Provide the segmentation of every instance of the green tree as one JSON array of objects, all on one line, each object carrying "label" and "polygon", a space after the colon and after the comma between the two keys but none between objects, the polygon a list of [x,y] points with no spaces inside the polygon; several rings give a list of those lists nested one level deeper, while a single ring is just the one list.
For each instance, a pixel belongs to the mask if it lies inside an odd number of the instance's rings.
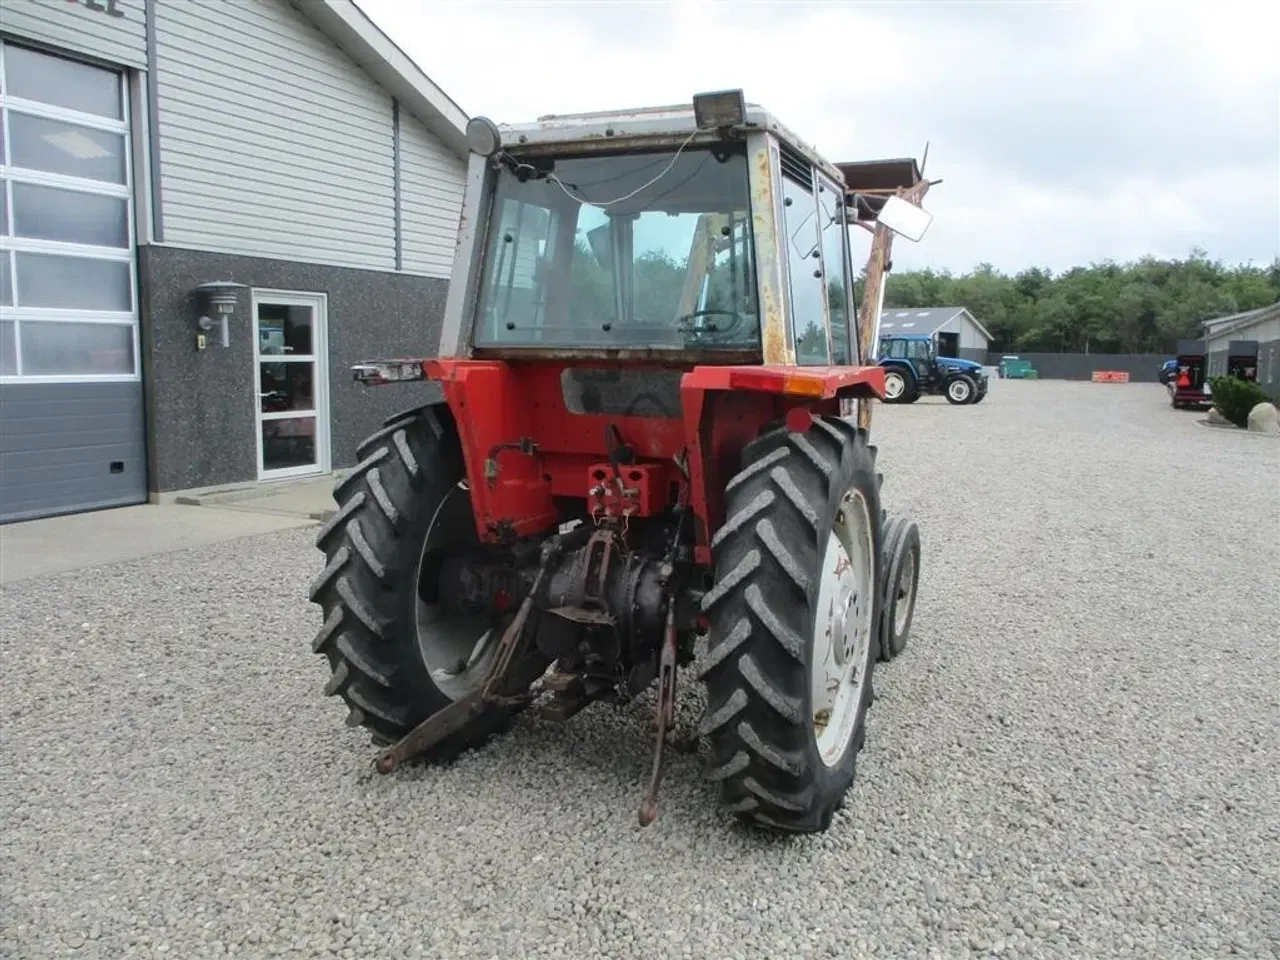
[{"label": "green tree", "polygon": [[[1071,268],[1056,275],[1042,267],[1031,267],[1009,276],[984,263],[959,276],[931,269],[889,274],[885,299],[885,307],[964,306],[994,335],[993,350],[1139,353],[1172,351],[1178,339],[1196,337],[1204,320],[1280,303],[1280,257],[1267,266],[1244,264],[1231,266],[1209,258],[1205,251],[1196,247],[1182,260],[1158,260],[1149,256],[1130,263],[1103,262]],[[865,275],[856,283],[859,299],[865,286]]]}]

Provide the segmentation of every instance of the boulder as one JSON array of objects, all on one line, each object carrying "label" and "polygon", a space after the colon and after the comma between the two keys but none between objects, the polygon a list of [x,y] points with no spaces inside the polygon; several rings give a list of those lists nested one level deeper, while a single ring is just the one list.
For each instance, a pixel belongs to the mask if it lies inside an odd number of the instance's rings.
[{"label": "boulder", "polygon": [[1222,414],[1216,407],[1212,407],[1209,411],[1207,417],[1208,422],[1212,424],[1224,426],[1234,426]]},{"label": "boulder", "polygon": [[1280,413],[1277,409],[1276,405],[1270,402],[1260,402],[1251,409],[1248,416],[1247,427],[1248,431],[1270,434],[1280,434]]}]

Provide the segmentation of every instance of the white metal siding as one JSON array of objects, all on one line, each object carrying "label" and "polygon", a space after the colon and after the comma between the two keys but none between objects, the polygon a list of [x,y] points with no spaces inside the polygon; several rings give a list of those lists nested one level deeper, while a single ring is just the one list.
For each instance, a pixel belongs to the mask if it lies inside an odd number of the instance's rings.
[{"label": "white metal siding", "polygon": [[449,276],[454,255],[466,172],[465,163],[417,119],[401,109],[401,195],[402,265],[403,271],[444,278]]},{"label": "white metal siding", "polygon": [[[958,315],[952,317],[939,326],[933,329],[932,336],[936,339],[939,334],[946,333],[958,333]],[[913,334],[926,332],[923,330],[910,330],[909,333]]]},{"label": "white metal siding", "polygon": [[95,7],[88,6],[81,0],[0,0],[0,31],[15,37],[34,40],[73,52],[123,65],[146,69],[146,25],[144,0],[117,0],[109,9],[107,0],[95,0]]},{"label": "white metal siding", "polygon": [[162,199],[166,243],[196,249],[371,269],[394,270],[394,185],[392,104],[389,96],[329,40],[283,0],[218,0],[214,3],[157,0],[157,28]]},{"label": "white metal siding", "polygon": [[966,313],[957,313],[934,331],[934,335],[947,332],[958,333],[958,348],[972,350],[986,350],[989,343]]},{"label": "white metal siding", "polygon": [[1212,335],[1205,338],[1207,348],[1211,351],[1223,351],[1225,357],[1225,351],[1229,342],[1235,340],[1254,340],[1260,344],[1275,340],[1280,340],[1280,316],[1249,327],[1233,330],[1222,334]]},{"label": "white metal siding", "polygon": [[986,350],[990,344],[974,322],[965,314],[960,314],[959,345],[961,349]]}]

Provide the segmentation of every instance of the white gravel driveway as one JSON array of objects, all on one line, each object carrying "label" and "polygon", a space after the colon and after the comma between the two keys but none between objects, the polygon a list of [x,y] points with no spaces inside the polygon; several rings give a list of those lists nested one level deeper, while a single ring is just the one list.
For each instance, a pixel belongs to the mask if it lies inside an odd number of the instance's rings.
[{"label": "white gravel driveway", "polygon": [[[446,958],[717,958],[1011,956],[1208,958],[1280,956],[1280,441],[1197,427],[1198,414],[1170,410],[1161,387],[995,381],[982,405],[955,409],[938,399],[876,413],[889,506],[919,518],[925,563],[914,636],[906,656],[878,672],[868,743],[849,805],[824,837],[770,840],[719,820],[695,756],[672,758],[659,822],[641,831],[635,817],[652,750],[647,710],[594,707],[560,727],[524,719],[511,734],[448,769],[376,776],[367,740],[343,725],[343,709],[320,695],[327,671],[308,649],[318,616],[303,596],[320,558],[302,529],[5,586],[1,595],[0,956],[7,958],[257,957]],[[697,693],[686,690],[683,717],[695,719]]]}]

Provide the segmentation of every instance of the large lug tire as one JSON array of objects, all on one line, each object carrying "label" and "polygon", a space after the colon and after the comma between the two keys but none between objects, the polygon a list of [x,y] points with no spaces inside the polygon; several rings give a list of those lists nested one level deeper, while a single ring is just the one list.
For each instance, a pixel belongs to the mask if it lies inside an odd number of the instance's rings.
[{"label": "large lug tire", "polygon": [[907,518],[893,515],[885,523],[883,537],[882,562],[884,570],[880,624],[880,660],[889,661],[900,655],[906,647],[910,633],[918,592],[921,552],[921,543],[917,524]]},{"label": "large lug tire", "polygon": [[[711,751],[709,776],[719,783],[721,804],[740,818],[768,828],[804,833],[825,831],[855,778],[857,756],[864,742],[866,712],[872,699],[871,674],[878,650],[879,578],[882,515],[874,449],[867,444],[865,432],[841,418],[824,417],[803,435],[776,428],[752,442],[743,452],[741,469],[726,486],[726,521],[713,538],[714,581],[703,602],[713,638],[698,672],[706,686],[708,706],[700,730]],[[833,678],[840,697],[828,703]]]},{"label": "large lug tire", "polygon": [[948,402],[954,405],[964,405],[970,403],[976,394],[977,387],[973,379],[965,375],[959,375],[946,382],[945,393]]},{"label": "large lug tire", "polygon": [[919,396],[914,377],[905,369],[898,367],[888,367],[885,373],[885,403],[911,403]]},{"label": "large lug tire", "polygon": [[[459,445],[452,419],[427,406],[392,417],[357,448],[358,466],[334,488],[337,512],[320,530],[315,543],[325,554],[325,566],[313,582],[309,597],[323,609],[324,622],[313,642],[313,650],[326,657],[332,674],[323,692],[343,699],[350,711],[348,725],[365,727],[378,745],[394,742],[478,682],[492,657],[492,643],[477,657],[480,636],[497,636],[475,621],[445,622],[420,631],[419,623],[440,609],[423,603],[417,584],[426,546],[458,548],[477,541]],[[491,708],[424,756],[427,761],[449,760],[465,749],[478,746],[509,723],[510,711]],[[459,670],[464,660],[457,658],[454,673],[429,662],[426,650],[449,655],[451,644],[470,647],[468,670]]]}]

